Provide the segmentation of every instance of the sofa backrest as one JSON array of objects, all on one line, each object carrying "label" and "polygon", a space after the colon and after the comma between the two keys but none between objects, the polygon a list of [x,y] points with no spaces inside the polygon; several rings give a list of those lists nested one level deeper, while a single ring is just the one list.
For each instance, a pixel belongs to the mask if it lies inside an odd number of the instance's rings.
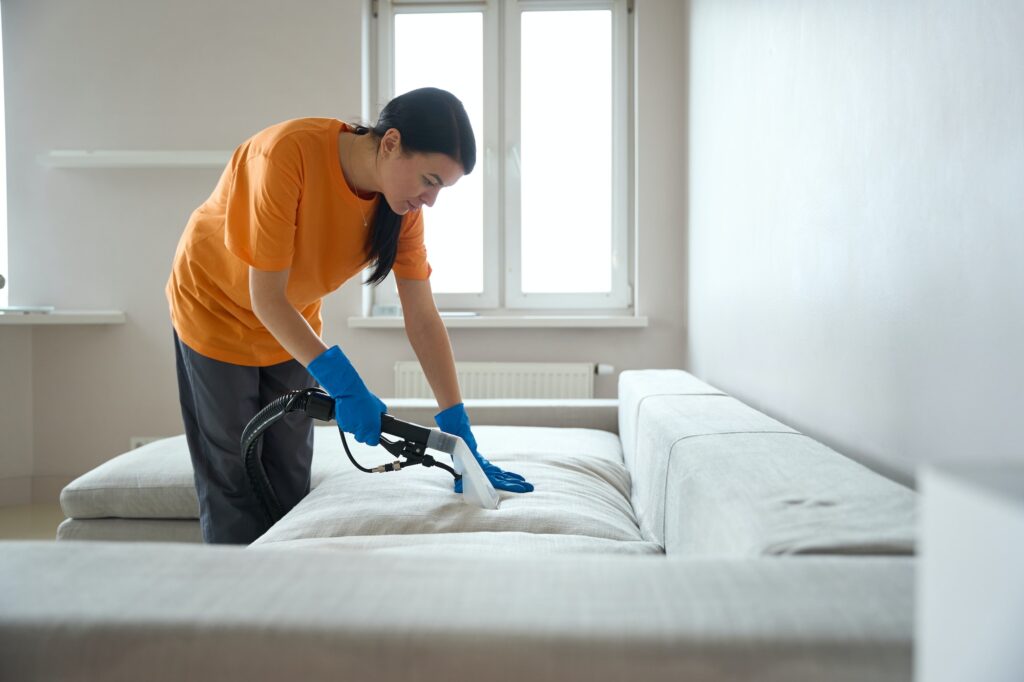
[{"label": "sofa backrest", "polygon": [[620,434],[626,464],[632,476],[632,501],[644,538],[662,545],[668,554],[692,556],[744,556],[809,553],[850,554],[913,554],[916,494],[680,370],[623,371],[619,381]]}]

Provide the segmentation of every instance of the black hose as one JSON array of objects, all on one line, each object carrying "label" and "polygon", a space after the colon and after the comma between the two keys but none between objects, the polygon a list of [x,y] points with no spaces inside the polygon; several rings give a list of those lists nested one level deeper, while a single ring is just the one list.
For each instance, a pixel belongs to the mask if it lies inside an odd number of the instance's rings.
[{"label": "black hose", "polygon": [[262,465],[261,456],[262,434],[286,413],[299,410],[305,410],[309,402],[309,394],[319,389],[305,389],[292,391],[273,401],[263,408],[257,414],[247,425],[243,431],[241,439],[244,468],[252,489],[267,517],[268,522],[272,525],[284,515],[283,507],[277,497]]}]

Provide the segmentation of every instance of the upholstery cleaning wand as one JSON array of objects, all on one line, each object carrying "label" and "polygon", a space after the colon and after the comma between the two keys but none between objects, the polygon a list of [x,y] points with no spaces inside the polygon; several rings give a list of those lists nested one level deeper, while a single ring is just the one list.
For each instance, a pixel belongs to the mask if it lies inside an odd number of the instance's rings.
[{"label": "upholstery cleaning wand", "polygon": [[[397,471],[418,464],[427,467],[436,466],[449,472],[457,480],[462,479],[464,500],[481,508],[494,509],[498,508],[499,496],[465,442],[459,437],[398,419],[388,414],[382,414],[380,444],[398,460],[369,469],[358,463],[349,449],[344,432],[338,427],[345,453],[358,470],[368,473],[379,473]],[[335,402],[327,393],[318,388],[291,391],[264,407],[247,425],[243,431],[241,445],[244,467],[252,489],[272,524],[281,518],[284,512],[262,465],[260,447],[263,433],[286,413],[299,411],[314,419],[327,422],[334,418]],[[454,469],[438,461],[425,452],[429,448],[452,456]],[[385,434],[398,437],[394,440],[384,438]]]}]

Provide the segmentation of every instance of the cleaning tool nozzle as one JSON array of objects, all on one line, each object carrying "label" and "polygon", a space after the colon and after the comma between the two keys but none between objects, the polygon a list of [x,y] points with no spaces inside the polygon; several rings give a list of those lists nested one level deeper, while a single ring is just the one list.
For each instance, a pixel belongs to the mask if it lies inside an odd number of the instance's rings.
[{"label": "cleaning tool nozzle", "polygon": [[428,442],[429,447],[452,455],[454,470],[462,477],[464,501],[485,509],[497,509],[500,499],[495,489],[471,451],[462,438],[439,431],[432,430]]}]

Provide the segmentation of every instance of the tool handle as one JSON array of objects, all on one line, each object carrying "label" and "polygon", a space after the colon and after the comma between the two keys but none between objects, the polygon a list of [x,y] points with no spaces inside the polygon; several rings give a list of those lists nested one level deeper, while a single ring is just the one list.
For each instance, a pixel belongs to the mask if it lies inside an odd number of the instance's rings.
[{"label": "tool handle", "polygon": [[381,417],[381,432],[420,444],[425,446],[431,433],[431,429],[412,423],[400,420],[388,414],[384,413]]}]

